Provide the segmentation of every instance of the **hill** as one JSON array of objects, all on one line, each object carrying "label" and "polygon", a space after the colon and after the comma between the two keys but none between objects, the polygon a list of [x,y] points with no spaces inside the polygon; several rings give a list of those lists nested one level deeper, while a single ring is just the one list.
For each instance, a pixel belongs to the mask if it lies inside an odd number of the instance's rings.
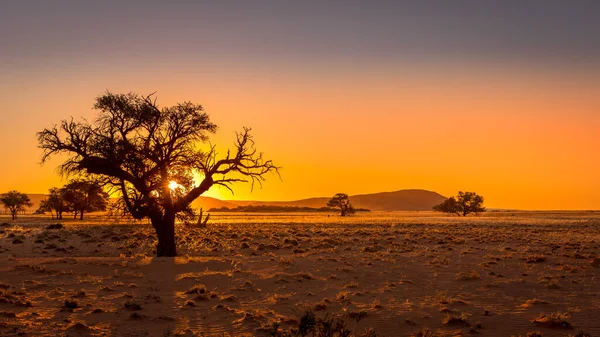
[{"label": "hill", "polygon": [[432,207],[443,202],[447,198],[437,193],[424,190],[413,189],[411,190],[403,190],[392,192],[384,192],[372,194],[355,195],[350,197],[352,204],[356,207],[365,208],[373,210],[388,211],[431,211]]},{"label": "hill", "polygon": [[[385,192],[370,194],[352,195],[350,199],[354,207],[368,209],[372,211],[416,211],[431,210],[433,206],[442,202],[447,198],[437,193],[430,191],[414,189],[389,192]],[[300,207],[320,208],[326,205],[331,197],[319,197],[290,201],[246,201],[228,200],[226,201],[208,197],[202,197],[194,202],[193,207],[206,209],[223,207],[232,208],[240,206],[257,206]]]},{"label": "hill", "polygon": [[220,208],[224,207],[229,208],[234,208],[240,205],[233,202],[219,199],[211,197],[199,196],[192,204],[193,208],[208,210],[212,208]]}]

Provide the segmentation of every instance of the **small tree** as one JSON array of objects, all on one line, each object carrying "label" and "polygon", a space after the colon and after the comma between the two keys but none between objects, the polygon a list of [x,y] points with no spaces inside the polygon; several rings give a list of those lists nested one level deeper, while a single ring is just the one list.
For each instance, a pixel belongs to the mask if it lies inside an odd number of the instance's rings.
[{"label": "small tree", "polygon": [[26,206],[31,206],[32,204],[30,199],[27,194],[23,193],[14,190],[7,193],[0,195],[0,201],[6,209],[7,209],[11,212],[12,220],[16,220],[18,212],[24,211]]},{"label": "small tree", "polygon": [[43,200],[41,200],[38,209],[33,213],[39,215],[43,215],[47,212],[49,211],[50,212],[53,219],[54,219],[54,214],[52,213],[52,209],[49,208],[47,203],[47,199]]},{"label": "small tree", "polygon": [[458,204],[455,198],[454,197],[450,197],[440,204],[433,207],[434,212],[435,211],[447,213],[454,213],[460,216],[461,212],[460,206]]},{"label": "small tree", "polygon": [[47,199],[41,201],[40,206],[38,210],[40,212],[50,212],[52,217],[54,218],[54,214],[56,214],[56,219],[63,219],[63,213],[72,211],[71,210],[65,199],[65,188],[60,188],[54,187],[49,190],[49,194]]},{"label": "small tree", "polygon": [[62,197],[68,208],[74,212],[74,219],[79,215],[79,219],[83,221],[84,212],[104,211],[107,208],[109,196],[98,183],[84,180],[75,180],[68,183],[62,190]]},{"label": "small tree", "polygon": [[474,192],[465,192],[459,191],[457,197],[453,197],[449,198],[442,203],[433,207],[433,210],[436,211],[448,213],[454,213],[460,216],[460,215],[465,216],[471,213],[478,214],[487,210],[483,206],[484,198]]},{"label": "small tree", "polygon": [[[188,212],[192,202],[216,184],[231,190],[232,184],[242,182],[261,183],[268,172],[279,171],[271,160],[265,160],[262,154],[256,150],[249,127],[237,134],[234,151],[227,151],[220,159],[214,146],[202,148],[217,128],[201,105],[188,102],[180,103],[173,106],[160,108],[152,96],[143,97],[136,94],[118,94],[106,93],[96,99],[94,107],[98,112],[98,116],[93,122],[66,120],[59,125],[42,131],[37,134],[39,145],[43,152],[42,163],[57,154],[64,154],[68,157],[61,167],[63,173],[92,176],[102,182],[111,192],[120,194],[124,206],[135,219],[149,218],[156,232],[158,240],[156,250],[157,256],[176,256],[175,221],[178,214]],[[192,180],[195,172],[203,178],[198,182]],[[172,183],[178,183],[177,191],[169,187]]]},{"label": "small tree", "polygon": [[343,193],[338,193],[330,199],[328,203],[327,202],[327,207],[335,208],[339,208],[340,210],[340,215],[343,216],[350,215],[355,213],[355,210],[351,204],[348,195]]}]

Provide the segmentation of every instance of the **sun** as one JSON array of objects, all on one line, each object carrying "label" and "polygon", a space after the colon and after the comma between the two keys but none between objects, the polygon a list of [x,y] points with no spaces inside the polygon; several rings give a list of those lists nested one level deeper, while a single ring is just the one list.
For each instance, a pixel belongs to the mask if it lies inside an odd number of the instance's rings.
[{"label": "sun", "polygon": [[171,181],[168,186],[171,190],[174,190],[180,186],[177,182],[173,181]]}]

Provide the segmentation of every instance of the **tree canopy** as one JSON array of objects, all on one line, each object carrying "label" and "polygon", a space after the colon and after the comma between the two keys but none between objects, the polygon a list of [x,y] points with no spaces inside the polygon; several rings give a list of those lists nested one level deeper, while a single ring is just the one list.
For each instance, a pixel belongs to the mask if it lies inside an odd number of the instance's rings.
[{"label": "tree canopy", "polygon": [[348,195],[343,193],[338,193],[332,197],[327,204],[327,207],[338,208],[340,211],[340,215],[343,216],[354,214],[355,210],[351,204]]},{"label": "tree canopy", "polygon": [[[134,93],[120,94],[107,93],[97,98],[94,107],[99,113],[93,122],[69,120],[62,121],[60,125],[45,129],[37,134],[39,145],[43,152],[42,163],[57,154],[66,154],[69,158],[59,167],[66,175],[82,175],[91,177],[113,192],[121,195],[123,207],[136,219],[149,218],[158,235],[157,256],[176,256],[174,228],[175,217],[179,213],[189,211],[191,202],[215,185],[220,185],[232,191],[232,184],[243,182],[262,184],[267,173],[278,172],[278,167],[256,150],[250,128],[245,128],[236,136],[235,149],[219,157],[215,146],[202,146],[217,129],[202,106],[189,102],[180,103],[169,107],[159,107],[153,95],[143,96]],[[203,178],[198,182],[194,181],[194,172]],[[172,182],[177,183],[177,189],[171,189]]]},{"label": "tree canopy", "polygon": [[15,190],[0,195],[0,201],[6,209],[10,211],[12,220],[16,220],[18,212],[24,211],[26,206],[31,206],[32,204],[30,199],[28,195],[24,193],[19,192]]},{"label": "tree canopy", "polygon": [[64,193],[65,192],[64,188],[53,187],[49,191],[47,199],[41,201],[38,212],[50,212],[54,218],[54,212],[57,219],[63,219],[63,213],[72,211],[71,210],[65,198]]},{"label": "tree canopy", "polygon": [[433,210],[436,211],[448,213],[453,213],[459,215],[465,216],[471,213],[477,214],[486,211],[485,207],[483,207],[484,198],[474,192],[465,192],[459,191],[457,197],[451,197],[447,199],[442,203],[433,207]]},{"label": "tree canopy", "polygon": [[81,221],[83,220],[85,212],[103,211],[107,209],[109,196],[98,183],[92,181],[82,180],[73,180],[62,188],[62,200],[66,203],[68,208],[73,212],[75,219],[78,215]]}]

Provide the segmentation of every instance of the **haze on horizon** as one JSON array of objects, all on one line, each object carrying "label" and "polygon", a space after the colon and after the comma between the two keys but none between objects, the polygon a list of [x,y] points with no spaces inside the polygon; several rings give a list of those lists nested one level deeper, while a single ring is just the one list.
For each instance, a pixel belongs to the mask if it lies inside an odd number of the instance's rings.
[{"label": "haze on horizon", "polygon": [[66,1],[22,1],[2,4],[0,12],[0,112],[2,119],[0,126],[0,192],[16,189],[29,193],[45,193],[48,188],[62,184],[56,169],[57,159],[41,167],[35,133],[71,116],[93,118],[93,100],[105,91],[155,93],[161,106],[189,100],[203,105],[220,129],[211,141],[224,151],[233,144],[234,132],[245,126],[252,126],[258,149],[282,166],[282,179],[272,175],[260,190],[238,185],[234,196],[225,190],[213,189],[207,195],[225,199],[292,200],[344,192],[352,195],[414,188],[430,190],[449,196],[463,189],[484,195],[489,208],[550,209],[600,209],[600,36],[600,3],[591,1],[568,2],[560,1],[472,1],[468,2],[430,1],[402,5],[395,1],[332,1],[328,2],[226,1],[217,3],[116,1],[92,2]]}]

